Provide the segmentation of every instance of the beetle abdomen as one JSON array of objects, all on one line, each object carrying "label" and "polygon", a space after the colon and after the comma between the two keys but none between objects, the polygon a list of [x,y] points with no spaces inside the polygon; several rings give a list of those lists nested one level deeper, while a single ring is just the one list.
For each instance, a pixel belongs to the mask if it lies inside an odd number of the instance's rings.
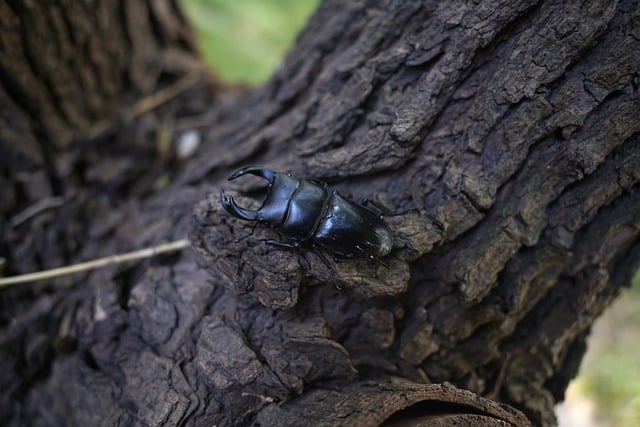
[{"label": "beetle abdomen", "polygon": [[329,199],[327,211],[321,220],[316,231],[314,238],[315,243],[332,253],[340,257],[349,259],[358,258],[368,258],[375,259],[383,257],[391,251],[393,244],[393,236],[391,231],[384,221],[377,215],[365,208],[348,201],[334,191]]}]

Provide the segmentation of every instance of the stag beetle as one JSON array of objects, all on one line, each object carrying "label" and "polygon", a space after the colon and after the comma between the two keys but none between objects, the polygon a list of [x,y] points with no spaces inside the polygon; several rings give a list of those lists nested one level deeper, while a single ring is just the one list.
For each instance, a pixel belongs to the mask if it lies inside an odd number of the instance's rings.
[{"label": "stag beetle", "polygon": [[251,221],[274,228],[288,240],[284,242],[271,239],[264,241],[272,245],[289,248],[298,248],[304,245],[323,249],[333,255],[335,261],[367,258],[374,261],[387,255],[393,247],[393,234],[380,215],[365,207],[364,204],[358,205],[344,198],[325,184],[311,180],[298,179],[287,173],[276,172],[262,167],[247,167],[239,170],[229,177],[229,182],[248,173],[269,180],[266,199],[258,210],[252,211],[240,208],[231,196],[227,197],[222,189],[221,200],[224,209],[231,215],[242,220]]}]

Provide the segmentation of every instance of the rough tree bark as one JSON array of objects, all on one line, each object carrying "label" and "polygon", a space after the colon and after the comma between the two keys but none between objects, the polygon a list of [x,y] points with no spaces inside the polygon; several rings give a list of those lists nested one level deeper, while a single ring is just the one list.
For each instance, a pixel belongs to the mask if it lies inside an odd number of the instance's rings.
[{"label": "rough tree bark", "polygon": [[[46,162],[32,162],[30,184],[55,181],[50,194],[64,197],[65,205],[42,212],[12,229],[7,221],[37,197],[3,199],[3,252],[10,274],[189,236],[195,251],[130,267],[97,271],[80,278],[2,291],[2,362],[3,416],[34,425],[224,425],[377,424],[407,420],[445,424],[453,418],[477,425],[525,425],[523,415],[479,396],[514,406],[536,425],[553,424],[553,409],[577,369],[591,323],[630,280],[640,261],[640,96],[640,7],[637,2],[438,2],[324,1],[278,72],[241,106],[222,107],[222,93],[190,90],[164,109],[143,114],[132,129],[82,141],[81,147],[64,151],[53,147],[60,125],[70,135],[90,121],[67,120],[67,110],[85,112],[86,108],[58,103],[44,63],[28,59],[28,83],[43,81],[55,117],[51,118],[12,86],[25,71],[11,68],[16,56],[1,57],[2,101],[12,106],[2,119],[15,125],[2,131],[2,151],[19,153],[25,140]],[[387,218],[397,239],[385,267],[364,262],[338,263],[331,272],[312,252],[290,252],[234,240],[248,234],[249,227],[223,213],[218,200],[220,188],[257,194],[251,180],[232,185],[224,180],[234,168],[251,163],[325,180],[353,199],[368,197],[400,213]],[[153,142],[140,123],[202,99],[209,101],[211,132],[195,158],[185,164],[172,163],[167,185],[157,185],[157,162],[149,174],[90,174],[104,162],[133,162],[135,151],[121,141]],[[18,1],[3,9],[2,51],[15,36],[16,52],[29,47],[26,18],[44,19],[44,11],[24,10]],[[3,163],[3,187],[15,189],[23,162]],[[94,50],[73,34],[97,31],[77,28],[67,18],[64,32],[90,55]],[[146,2],[144,14],[172,9],[172,2]],[[126,23],[128,2],[120,2],[108,15]],[[145,91],[110,93],[116,105]],[[164,26],[139,30],[166,41]],[[82,78],[87,63],[66,64]],[[255,238],[275,237],[274,231],[258,229]],[[110,74],[93,73],[98,82],[112,82]],[[124,50],[140,42],[129,35]],[[180,39],[179,48],[190,52],[190,45]]]}]

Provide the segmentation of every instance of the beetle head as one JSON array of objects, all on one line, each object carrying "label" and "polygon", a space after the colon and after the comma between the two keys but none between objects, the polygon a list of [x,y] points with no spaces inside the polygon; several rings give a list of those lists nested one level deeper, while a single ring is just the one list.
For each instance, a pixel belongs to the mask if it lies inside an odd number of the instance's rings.
[{"label": "beetle head", "polygon": [[288,174],[280,173],[266,168],[258,167],[249,167],[238,170],[227,179],[234,180],[246,174],[250,174],[261,177],[269,181],[269,185],[267,189],[267,195],[261,207],[255,211],[244,209],[238,206],[232,196],[226,196],[223,189],[221,193],[221,201],[224,208],[228,213],[237,218],[249,221],[260,221],[268,224],[272,226],[280,226],[284,221],[290,200],[299,184],[299,181]]}]

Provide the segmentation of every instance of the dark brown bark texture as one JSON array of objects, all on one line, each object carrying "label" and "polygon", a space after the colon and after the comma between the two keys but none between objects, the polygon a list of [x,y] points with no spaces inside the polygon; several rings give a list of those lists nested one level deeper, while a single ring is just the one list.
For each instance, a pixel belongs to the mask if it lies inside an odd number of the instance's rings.
[{"label": "dark brown bark texture", "polygon": [[[58,195],[70,185],[65,182],[72,162],[80,163],[75,152],[81,141],[108,133],[110,124],[117,120],[120,126],[131,122],[137,113],[132,106],[135,100],[156,90],[164,81],[198,67],[190,30],[173,1],[165,0],[148,2],[128,1],[119,2],[35,1],[8,0],[0,5],[0,43],[3,49],[0,64],[0,136],[2,140],[2,193],[0,197],[0,210],[7,212],[27,203]],[[94,175],[101,174],[97,159],[82,159],[88,169],[95,168]],[[147,147],[134,147],[144,154],[153,151]]]},{"label": "dark brown bark texture", "polygon": [[[3,254],[12,274],[189,236],[195,251],[132,266],[96,271],[86,276],[2,292],[3,416],[34,425],[371,425],[392,424],[447,425],[454,421],[474,425],[526,425],[523,415],[479,396],[510,404],[536,425],[554,424],[553,408],[577,370],[591,323],[631,279],[640,262],[640,5],[636,2],[462,2],[324,1],[273,78],[230,113],[221,114],[222,95],[199,95],[211,102],[211,133],[193,160],[174,167],[165,186],[136,176],[116,183],[78,170],[78,166],[111,159],[101,151],[115,144],[122,158],[136,159],[120,135],[91,139],[83,157],[50,155],[47,180],[53,174],[65,203],[8,230]],[[250,233],[251,225],[228,216],[219,205],[220,189],[231,191],[243,206],[250,206],[258,188],[254,180],[224,181],[230,172],[248,163],[327,181],[353,201],[366,196],[398,213],[386,217],[397,241],[383,265],[361,261],[336,263],[329,270],[313,251],[287,251],[260,244],[261,238],[279,238],[274,230],[257,228],[252,238],[236,241]],[[17,75],[2,61],[4,95],[16,110],[32,112],[30,98],[15,95],[6,76]],[[12,128],[16,138],[36,121],[47,136],[55,132],[35,112]],[[12,186],[21,162],[5,164],[3,175]],[[4,209],[7,219],[35,196]],[[11,152],[19,145],[4,134],[2,143]],[[69,132],[81,126],[62,120]],[[3,46],[11,33],[3,28]],[[133,141],[151,139],[134,133]],[[51,260],[51,247],[60,249]]]}]

